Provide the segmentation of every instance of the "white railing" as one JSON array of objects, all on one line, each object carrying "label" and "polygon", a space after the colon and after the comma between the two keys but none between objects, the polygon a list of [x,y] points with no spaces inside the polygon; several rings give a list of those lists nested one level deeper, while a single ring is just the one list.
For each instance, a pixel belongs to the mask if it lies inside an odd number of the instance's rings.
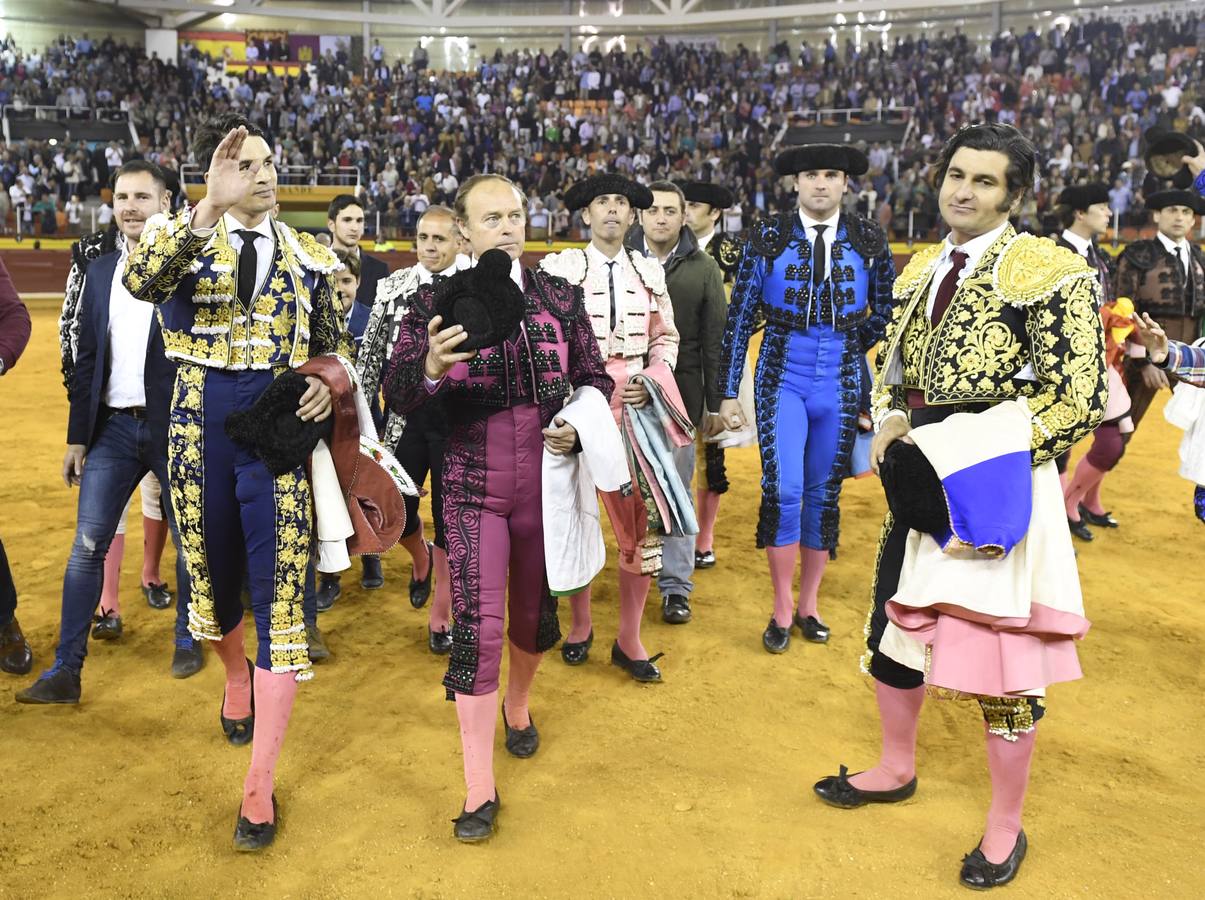
[{"label": "white railing", "polygon": [[[319,166],[305,165],[279,165],[277,169],[278,186],[346,186],[353,191],[359,188],[361,181],[360,170],[353,166],[341,166],[332,172]],[[204,172],[199,165],[189,163],[181,166],[181,181],[183,185],[204,183]]]}]

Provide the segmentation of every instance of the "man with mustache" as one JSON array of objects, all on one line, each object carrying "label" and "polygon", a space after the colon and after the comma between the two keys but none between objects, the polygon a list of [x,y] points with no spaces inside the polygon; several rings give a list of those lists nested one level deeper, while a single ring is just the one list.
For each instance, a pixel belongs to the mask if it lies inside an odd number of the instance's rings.
[{"label": "man with mustache", "polygon": [[[441,470],[448,426],[439,401],[432,400],[405,415],[389,411],[380,430],[380,441],[394,451],[396,458],[420,489],[429,471],[431,479],[431,507],[435,530],[433,543],[425,540],[422,520],[418,513],[418,497],[406,495],[406,525],[400,541],[413,559],[408,599],[415,609],[423,607],[429,598],[434,580],[435,600],[431,607],[428,625],[428,645],[431,652],[440,656],[451,651],[451,598],[445,536],[443,530]],[[454,221],[454,211],[444,206],[427,207],[417,223],[415,243],[418,264],[395,271],[377,285],[377,294],[365,328],[355,365],[364,394],[375,399],[397,342],[401,321],[408,311],[411,297],[423,285],[431,284],[436,275],[445,277],[472,264],[468,256],[460,252],[461,240]]]},{"label": "man with mustache", "polygon": [[[663,268],[657,260],[624,246],[624,238],[633,223],[635,209],[648,209],[653,195],[643,186],[619,175],[599,174],[580,181],[566,192],[565,204],[572,211],[579,211],[592,236],[586,250],[573,249],[543,257],[541,269],[580,287],[607,372],[617,385],[611,399],[612,411],[618,422],[625,404],[641,407],[650,401],[646,388],[632,377],[656,371],[669,377],[677,362],[679,341]],[[602,496],[619,545],[619,634],[611,649],[611,661],[639,682],[661,682],[661,672],[640,641],[640,625],[653,574],[661,568],[661,538],[647,533],[647,512],[637,490],[628,495],[605,491]],[[562,646],[562,657],[569,666],[585,663],[593,640],[590,587],[569,598],[574,623]]]},{"label": "man with mustache", "polygon": [[[968,430],[957,448],[991,456],[993,433],[979,422],[999,411],[1020,416],[1031,476],[1017,489],[1031,492],[1032,508],[1025,535],[1039,534],[1032,543],[993,555],[940,544],[887,515],[879,545],[863,667],[875,680],[882,744],[878,765],[850,775],[845,766],[813,787],[820,799],[840,808],[904,801],[916,793],[916,733],[927,685],[938,696],[977,700],[982,711],[992,795],[981,842],[963,860],[959,881],[969,888],[990,889],[1014,879],[1028,848],[1021,818],[1038,724],[1045,711],[1048,684],[1081,677],[1074,644],[1087,630],[1071,538],[1063,524],[1062,496],[1054,459],[1097,426],[1103,417],[1106,385],[1098,276],[1084,258],[1045,239],[1016,232],[1009,222],[1034,186],[1036,151],[1028,139],[1011,125],[986,124],[964,127],[945,144],[933,173],[941,214],[950,230],[945,241],[916,252],[895,281],[893,318],[881,345],[873,398],[876,435],[870,452],[876,472],[893,443],[917,444],[911,429],[942,424],[955,413],[974,413],[959,420]],[[973,473],[962,485],[981,490],[988,506],[1000,503],[1008,486]],[[916,579],[919,559],[927,562],[926,579]]]},{"label": "man with mustache", "polygon": [[[18,702],[34,704],[76,704],[82,695],[80,679],[93,612],[101,595],[105,560],[132,492],[148,471],[167,484],[167,439],[170,391],[176,365],[164,356],[163,337],[152,308],[131,296],[120,281],[124,263],[137,245],[148,217],[168,211],[170,198],[163,172],[153,163],[138,160],[123,165],[114,176],[113,204],[122,239],[120,249],[91,260],[83,283],[78,317],[79,332],[71,378],[67,449],[63,464],[64,483],[79,487],[77,529],[64,578],[59,642],[54,665],[31,686],[17,695]],[[200,651],[186,631],[189,581],[181,558],[178,564],[177,655],[195,656],[193,672],[200,667]],[[174,507],[168,494],[162,494],[163,506],[178,546]]]}]

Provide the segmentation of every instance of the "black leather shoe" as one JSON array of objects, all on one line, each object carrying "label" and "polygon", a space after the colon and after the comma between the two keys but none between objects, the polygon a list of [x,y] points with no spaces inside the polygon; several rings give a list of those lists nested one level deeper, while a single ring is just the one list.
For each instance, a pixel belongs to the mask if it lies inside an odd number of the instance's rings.
[{"label": "black leather shoe", "polygon": [[801,634],[806,640],[817,643],[827,643],[830,635],[829,628],[813,616],[801,617],[796,612],[793,617],[793,624],[800,629]]},{"label": "black leather shoe", "polygon": [[280,822],[279,810],[274,793],[272,798],[273,814],[273,821],[264,823],[253,823],[241,815],[241,809],[236,825],[233,841],[233,849],[239,852],[255,852],[265,849],[274,842]]},{"label": "black leather shoe", "polygon": [[580,666],[588,660],[594,637],[592,628],[585,641],[572,643],[567,641],[563,642],[561,649],[561,654],[564,662],[571,666]]},{"label": "black leather shoe", "polygon": [[26,704],[77,704],[81,696],[80,676],[64,668],[55,668],[43,673],[32,686],[16,693],[15,698],[16,702]]},{"label": "black leather shoe", "polygon": [[0,670],[11,674],[22,675],[28,674],[32,667],[33,657],[32,651],[15,617],[10,622],[0,628]]},{"label": "black leather shoe", "polygon": [[1068,519],[1068,524],[1071,534],[1083,541],[1090,542],[1094,539],[1094,535],[1083,520],[1076,522]]},{"label": "black leather shoe", "polygon": [[662,620],[668,624],[684,624],[691,621],[692,613],[688,597],[682,595],[672,594],[664,597],[662,601]]},{"label": "black leather shoe", "polygon": [[507,720],[505,704],[502,704],[502,714],[506,736],[505,745],[508,752],[518,758],[528,758],[534,755],[539,748],[540,738],[533,719],[529,716],[529,726],[523,729],[517,729],[510,726]]},{"label": "black leather shoe", "polygon": [[244,746],[253,740],[255,700],[254,695],[254,663],[248,658],[246,661],[252,686],[251,699],[251,716],[239,719],[229,719],[224,716],[225,688],[223,692],[222,708],[220,710],[220,722],[223,733],[230,744],[236,746]]},{"label": "black leather shoe", "polygon": [[338,574],[322,574],[316,593],[316,607],[319,612],[329,611],[341,594],[341,580]]},{"label": "black leather shoe", "polygon": [[451,821],[454,823],[454,835],[459,841],[467,843],[481,842],[489,839],[495,832],[497,815],[500,809],[500,797],[496,790],[494,799],[483,804],[473,811],[463,810],[459,816]]},{"label": "black leather shoe", "polygon": [[452,638],[450,632],[446,631],[443,632],[435,631],[428,627],[429,636],[428,639],[428,645],[430,652],[436,655],[445,655],[449,653],[452,647]]},{"label": "black leather shoe", "polygon": [[175,646],[171,667],[172,678],[183,679],[188,678],[200,671],[204,664],[204,659],[200,643],[194,640],[189,647]]},{"label": "black leather shoe", "polygon": [[362,570],[361,585],[364,589],[373,590],[381,588],[384,584],[383,570],[380,558],[376,556],[365,555],[361,557],[362,563]]},{"label": "black leather shoe", "polygon": [[1115,518],[1107,510],[1105,513],[1098,515],[1087,509],[1084,505],[1080,504],[1078,510],[1082,521],[1094,526],[1117,529],[1120,525]]},{"label": "black leather shoe", "polygon": [[308,656],[311,662],[315,662],[325,660],[331,656],[331,652],[326,645],[323,637],[316,624],[312,625],[307,625],[305,630],[308,647]]},{"label": "black leather shoe", "polygon": [[412,607],[416,609],[422,608],[427,603],[431,591],[434,568],[433,561],[433,545],[430,541],[425,543],[428,557],[428,569],[426,577],[421,580],[415,580],[412,574],[409,584],[409,597]]},{"label": "black leather shoe", "polygon": [[709,550],[704,552],[695,551],[695,560],[694,567],[697,569],[706,569],[716,566],[716,558],[714,552]]},{"label": "black leather shoe", "polygon": [[161,610],[170,607],[172,603],[172,596],[166,583],[157,584],[152,583],[142,586],[142,592],[150,607]]},{"label": "black leather shoe", "polygon": [[663,680],[659,669],[654,663],[665,654],[659,653],[646,660],[632,660],[623,652],[616,641],[613,645],[611,651],[611,658],[612,664],[621,667],[635,680],[642,683],[659,683]]},{"label": "black leather shoe", "polygon": [[1006,860],[998,865],[989,862],[978,847],[964,858],[960,874],[960,881],[964,886],[978,890],[986,890],[1006,884],[1015,879],[1027,851],[1027,839],[1023,829],[1018,835],[1014,848]]},{"label": "black leather shoe", "polygon": [[814,792],[823,800],[831,805],[847,809],[855,808],[871,803],[891,803],[903,801],[911,797],[916,791],[918,782],[915,775],[909,782],[898,788],[885,791],[869,791],[861,790],[849,783],[847,776],[847,767],[841,764],[838,775],[825,777],[814,785]]},{"label": "black leather shoe", "polygon": [[121,616],[112,613],[108,613],[103,616],[97,615],[93,617],[94,623],[91,633],[92,638],[102,640],[117,640],[123,633],[123,625]]},{"label": "black leather shoe", "polygon": [[771,617],[762,637],[764,648],[769,652],[775,654],[782,654],[788,649],[790,641],[790,627],[785,628],[778,625],[773,617]]}]

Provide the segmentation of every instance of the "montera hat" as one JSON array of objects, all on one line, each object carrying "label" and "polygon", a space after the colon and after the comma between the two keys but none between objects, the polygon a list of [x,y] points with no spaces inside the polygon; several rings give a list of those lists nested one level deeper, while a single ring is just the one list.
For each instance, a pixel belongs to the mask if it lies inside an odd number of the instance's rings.
[{"label": "montera hat", "polygon": [[705,203],[716,209],[724,210],[732,206],[735,201],[732,191],[720,185],[709,182],[697,181],[676,181],[675,184],[682,190],[686,200],[690,202]]},{"label": "montera hat", "polygon": [[332,433],[333,415],[321,421],[304,421],[297,415],[300,399],[309,386],[304,375],[290,369],[273,380],[250,407],[227,416],[224,426],[226,434],[235,442],[249,449],[259,457],[274,476],[283,475],[305,464],[320,439],[329,439]]},{"label": "montera hat", "polygon": [[456,348],[459,352],[500,345],[515,331],[524,316],[525,300],[522,290],[510,278],[512,260],[505,251],[495,248],[482,253],[475,267],[461,270],[444,279],[437,280],[434,289],[434,312],[442,317],[441,330],[456,325],[463,326],[469,337]]},{"label": "montera hat", "polygon": [[576,183],[565,193],[564,198],[567,208],[572,212],[585,208],[598,196],[615,194],[625,196],[634,209],[647,209],[653,204],[652,193],[644,186],[621,175],[605,173],[588,177]]},{"label": "montera hat", "polygon": [[1091,206],[1109,202],[1108,186],[1103,183],[1086,183],[1065,187],[1058,197],[1057,205],[1067,206],[1074,210],[1085,211]]},{"label": "montera hat", "polygon": [[856,148],[848,145],[825,143],[817,143],[797,146],[788,148],[779,153],[774,162],[775,171],[781,176],[795,175],[803,171],[830,170],[842,171],[851,176],[860,176],[868,172],[869,164],[868,157]]}]

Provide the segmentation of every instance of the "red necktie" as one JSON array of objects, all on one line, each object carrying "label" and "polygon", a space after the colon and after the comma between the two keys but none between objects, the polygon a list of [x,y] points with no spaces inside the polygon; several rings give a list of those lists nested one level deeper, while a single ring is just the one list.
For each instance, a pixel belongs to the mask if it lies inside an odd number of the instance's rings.
[{"label": "red necktie", "polygon": [[956,249],[950,255],[951,267],[939,285],[931,315],[931,323],[936,326],[941,320],[952,300],[957,288],[959,276],[968,257],[964,251]]}]

